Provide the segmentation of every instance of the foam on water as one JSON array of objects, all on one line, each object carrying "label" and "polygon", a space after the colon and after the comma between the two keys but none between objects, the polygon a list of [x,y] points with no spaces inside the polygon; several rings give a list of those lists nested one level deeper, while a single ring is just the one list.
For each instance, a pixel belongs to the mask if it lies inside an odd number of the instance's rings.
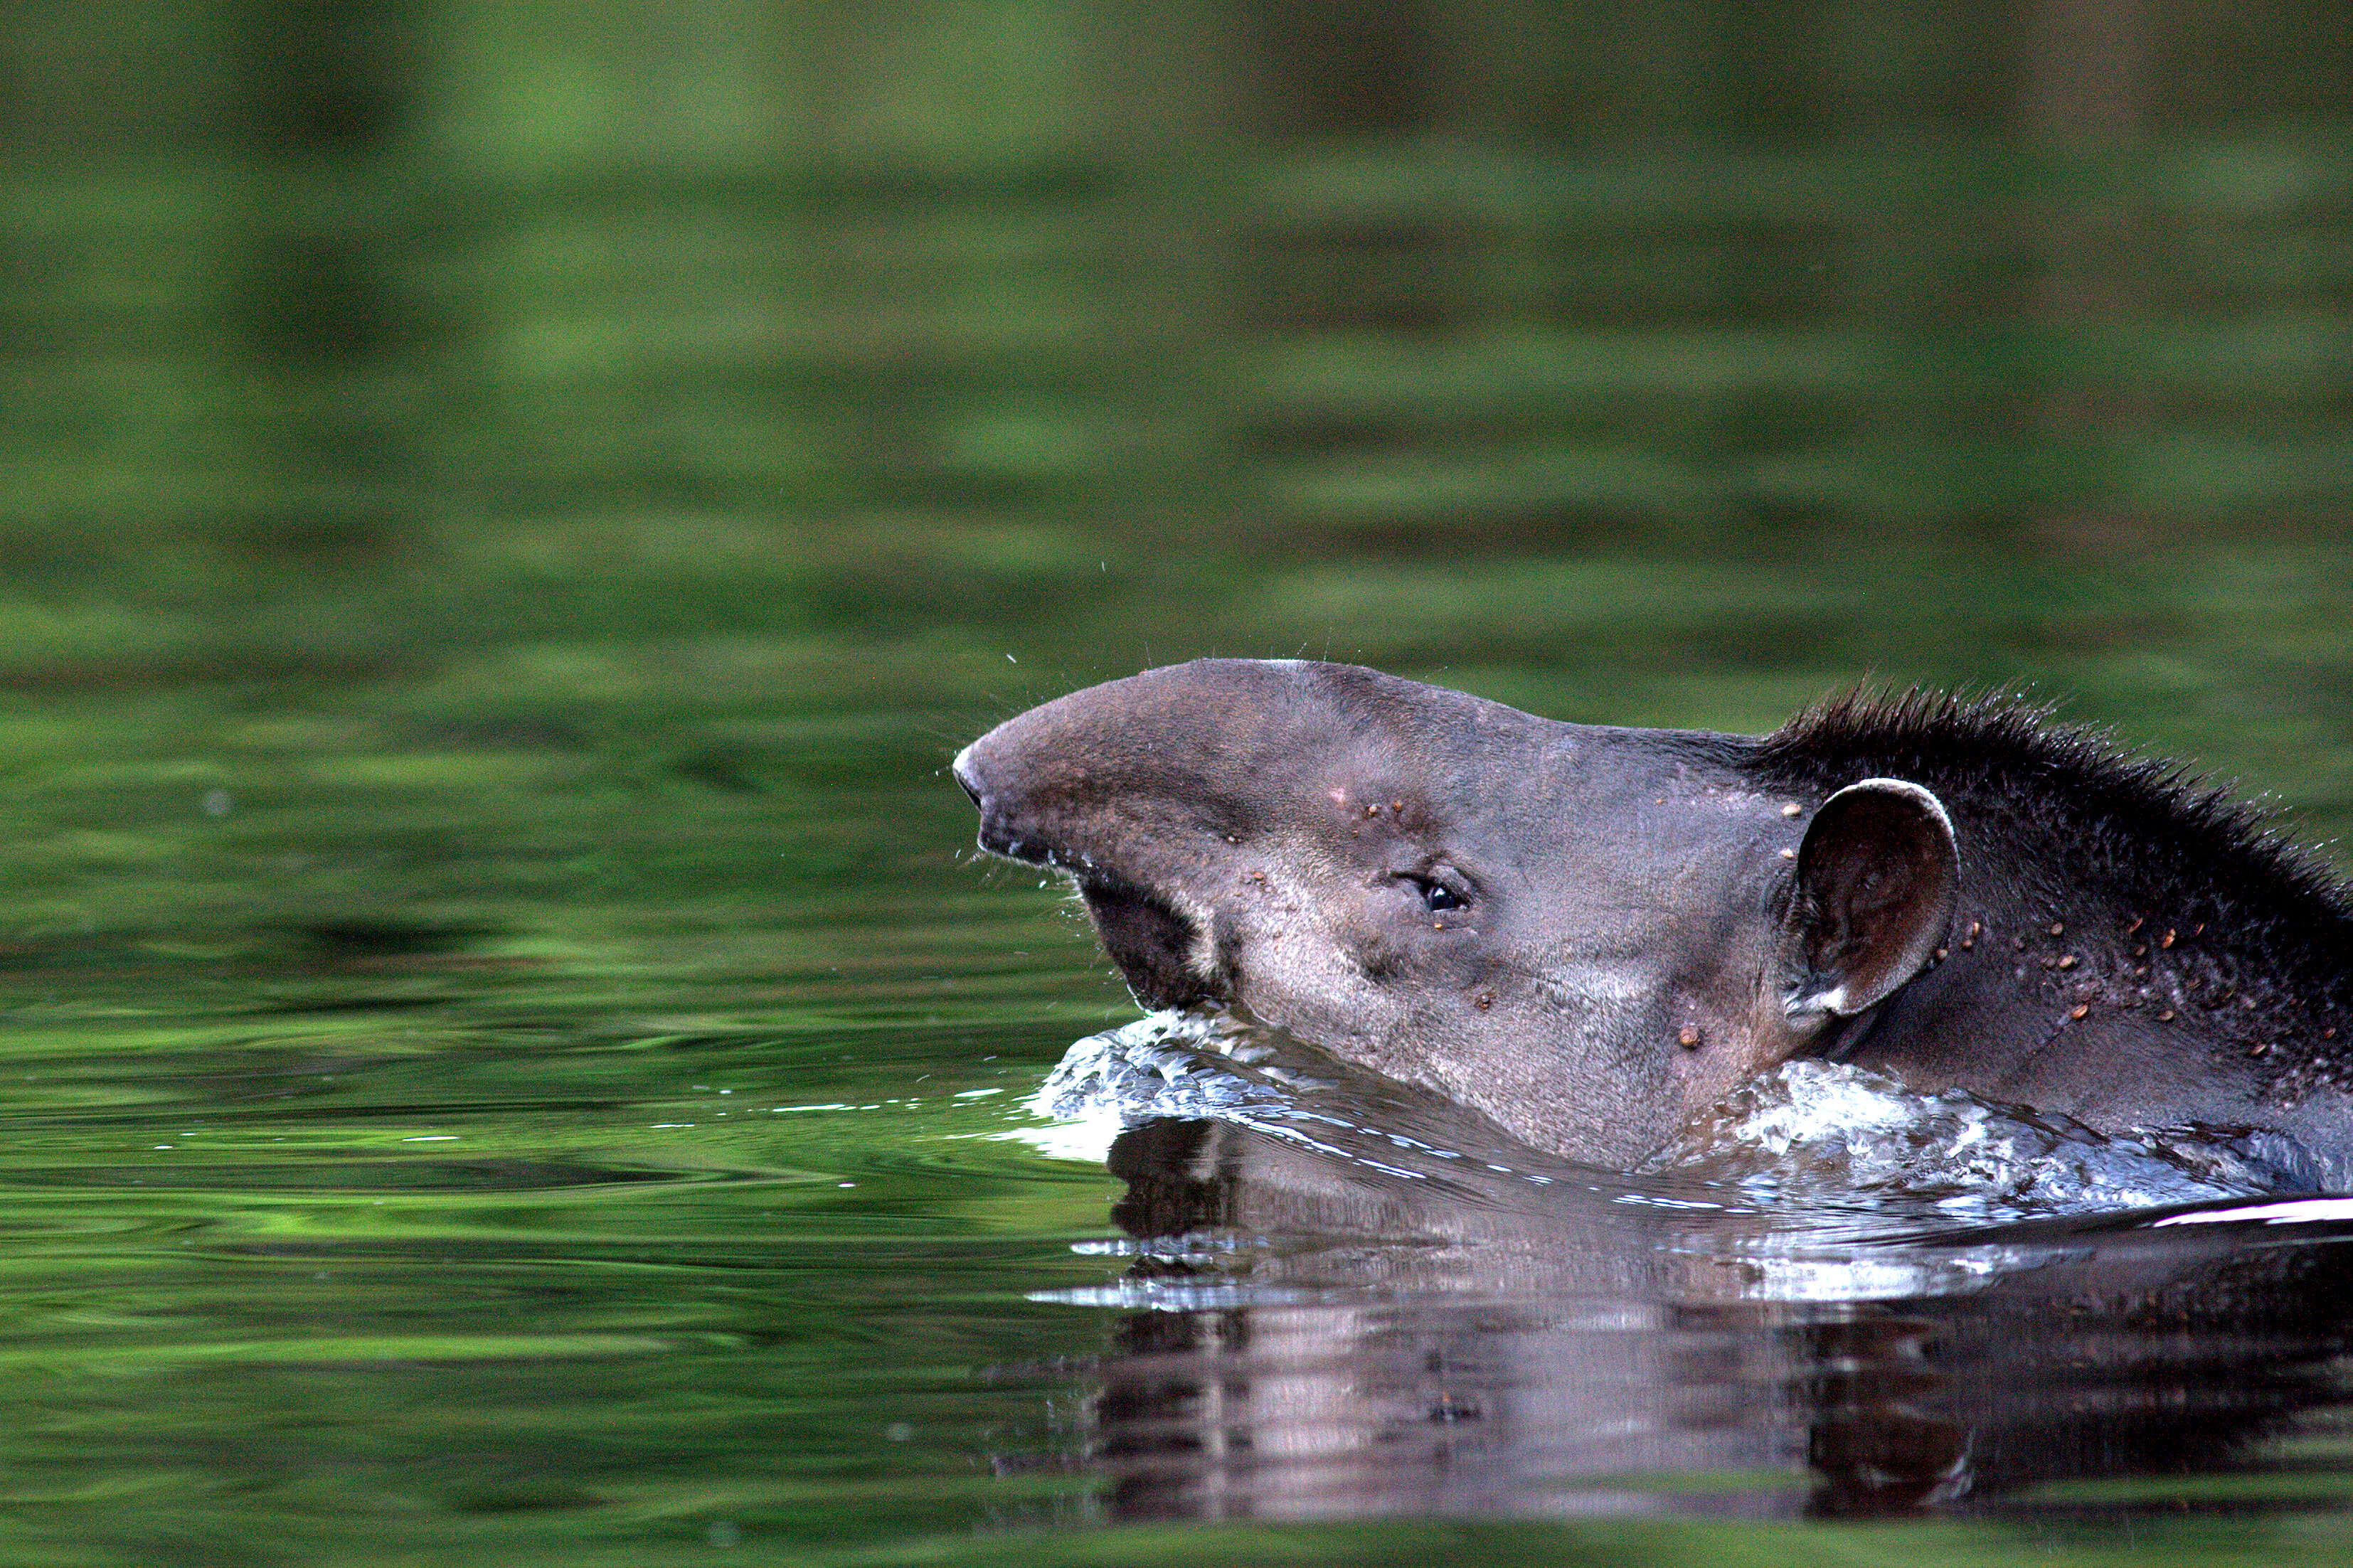
[{"label": "foam on water", "polygon": [[1273,1053],[1246,1026],[1218,1017],[1164,1011],[1076,1042],[1029,1102],[1037,1114],[1058,1120],[1083,1119],[1110,1112],[1130,1124],[1157,1117],[1229,1118],[1251,1111],[1278,1112],[1293,1103],[1293,1087],[1302,1082],[1297,1074],[1262,1070]]},{"label": "foam on water", "polygon": [[[2107,1137],[2066,1118],[1992,1104],[1958,1090],[1916,1094],[1888,1075],[1848,1065],[1810,1060],[1788,1063],[1735,1091],[1717,1112],[1635,1173],[1636,1182],[1671,1180],[1676,1192],[1720,1192],[1727,1207],[1870,1206],[1908,1217],[1927,1214],[1969,1223],[2179,1205],[2311,1189],[2297,1174],[2296,1151],[2239,1135],[2189,1130]],[[1231,1121],[1279,1131],[1359,1122],[1358,1131],[1378,1132],[1334,1080],[1300,1068],[1295,1042],[1227,1018],[1162,1013],[1076,1042],[1026,1107],[1049,1124],[1009,1133],[1060,1158],[1100,1159],[1121,1130],[1164,1117]],[[1380,1165],[1410,1175],[1416,1163],[1461,1162],[1462,1150],[1390,1135],[1408,1163],[1397,1167],[1385,1148]],[[1506,1166],[1480,1152],[1484,1170],[1514,1175],[1547,1169],[1545,1156]]]},{"label": "foam on water", "polygon": [[1279,1121],[1295,1107],[1301,1081],[1295,1075],[1250,1070],[1271,1054],[1247,1028],[1219,1017],[1163,1011],[1075,1042],[1041,1086],[1024,1102],[1027,1110],[1048,1125],[1019,1128],[1007,1134],[1056,1158],[1101,1162],[1119,1131],[1154,1119],[1173,1118],[1249,1121],[1261,1116]]},{"label": "foam on water", "polygon": [[2243,1137],[2184,1131],[2131,1136],[2105,1136],[2067,1118],[1996,1105],[1959,1090],[1918,1094],[1888,1075],[1845,1064],[1803,1060],[1787,1063],[1733,1091],[1718,1112],[1645,1165],[1645,1173],[1676,1172],[1732,1184],[1757,1203],[1873,1194],[1929,1202],[1956,1217],[1976,1221],[2174,1205],[2275,1193],[2286,1182],[2282,1161]]}]

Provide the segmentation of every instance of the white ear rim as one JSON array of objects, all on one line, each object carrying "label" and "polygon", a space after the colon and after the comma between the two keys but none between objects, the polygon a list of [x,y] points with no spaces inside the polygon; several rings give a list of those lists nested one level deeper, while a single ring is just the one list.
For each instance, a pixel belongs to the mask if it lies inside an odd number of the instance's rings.
[{"label": "white ear rim", "polygon": [[1835,792],[1823,801],[1823,809],[1849,795],[1869,793],[1894,795],[1925,807],[1928,815],[1941,826],[1948,837],[1953,835],[1953,823],[1940,799],[1933,792],[1912,781],[1892,777],[1875,776],[1860,780]]}]

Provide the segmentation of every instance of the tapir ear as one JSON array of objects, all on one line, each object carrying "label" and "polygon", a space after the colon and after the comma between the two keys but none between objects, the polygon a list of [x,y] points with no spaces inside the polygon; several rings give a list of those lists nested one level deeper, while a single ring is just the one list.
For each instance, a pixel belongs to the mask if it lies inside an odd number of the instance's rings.
[{"label": "tapir ear", "polygon": [[1919,973],[1947,932],[1957,898],[1958,857],[1950,818],[1935,795],[1915,784],[1890,778],[1869,778],[1840,790],[1824,802],[1810,824],[1798,854],[1795,891],[1785,921],[1780,978],[1785,1007],[1792,1016],[1826,1014],[1852,1016],[1877,1004]]}]

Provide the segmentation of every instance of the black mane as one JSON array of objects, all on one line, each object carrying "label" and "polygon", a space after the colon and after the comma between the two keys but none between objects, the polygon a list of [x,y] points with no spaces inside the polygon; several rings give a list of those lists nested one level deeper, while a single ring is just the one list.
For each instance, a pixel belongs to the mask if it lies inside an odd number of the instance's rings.
[{"label": "black mane", "polygon": [[2105,949],[2113,973],[2182,981],[2209,1014],[2232,1013],[2232,1035],[2300,1040],[2287,1054],[2335,1079],[2339,1052],[2353,1042],[2353,909],[2343,882],[2309,853],[2280,838],[2263,812],[2169,763],[2120,749],[2105,731],[2053,723],[2049,710],[2004,693],[1972,699],[1917,689],[1897,695],[1853,690],[1810,709],[1755,744],[1741,766],[1759,786],[1819,797],[1866,776],[1896,776],[1931,788],[1947,806],[1961,839],[1965,897],[2001,925],[2004,946],[2026,938],[2030,952],[2052,923],[2073,928],[2063,947]]}]

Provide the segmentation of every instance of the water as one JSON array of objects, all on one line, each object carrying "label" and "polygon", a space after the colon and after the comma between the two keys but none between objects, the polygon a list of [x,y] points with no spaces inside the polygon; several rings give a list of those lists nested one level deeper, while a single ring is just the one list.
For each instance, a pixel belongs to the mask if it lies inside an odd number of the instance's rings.
[{"label": "water", "polygon": [[[1989,1223],[2315,1192],[2304,1174],[2312,1161],[2282,1139],[2272,1161],[2253,1157],[2244,1136],[2155,1129],[2107,1138],[2064,1117],[1986,1102],[1960,1089],[1915,1095],[1890,1076],[1850,1065],[1799,1059],[1735,1089],[1717,1111],[1645,1163],[1637,1177],[1666,1175],[1716,1190],[1711,1198],[1678,1198],[1624,1185],[1623,1200],[1755,1213],[1866,1206],[1889,1219],[1915,1211],[1925,1224]],[[1411,1110],[1412,1097],[1283,1036],[1233,1018],[1161,1013],[1074,1044],[1029,1103],[1050,1125],[1020,1135],[1039,1148],[1072,1158],[1101,1157],[1120,1132],[1161,1119],[1234,1122],[1379,1171],[1446,1180],[1455,1168],[1481,1169],[1539,1187],[1561,1181],[1558,1158],[1520,1146],[1479,1116],[1435,1099]],[[1324,1140],[1328,1132],[1347,1133],[1377,1152],[1345,1152]],[[1581,1170],[1567,1178],[1589,1187],[1593,1173]]]},{"label": "water", "polygon": [[1475,1115],[1376,1080],[1250,1026],[1160,1016],[1077,1043],[1031,1102],[1052,1124],[1022,1136],[1065,1159],[1104,1158],[1129,1187],[1114,1214],[1126,1237],[1080,1249],[1126,1263],[1114,1284],[1040,1291],[1039,1299],[1129,1314],[1096,1375],[1088,1447],[1116,1518],[1314,1519],[1384,1514],[2005,1519],[2162,1516],[2198,1498],[2250,1507],[2285,1480],[2279,1458],[2339,1430],[2344,1249],[2353,1217],[2343,1199],[2265,1197],[2264,1174],[2218,1145],[2200,1159],[1820,1063],[1744,1090],[1719,1124],[1645,1177],[1611,1177],[1520,1147]]},{"label": "water", "polygon": [[[1119,1126],[1039,1116],[1036,1100],[1071,1046],[1134,1016],[1060,889],[973,855],[969,808],[942,769],[962,740],[1106,652],[1027,631],[844,631],[820,647],[778,634],[638,635],[617,611],[555,627],[437,623],[423,583],[385,667],[185,668],[125,655],[111,678],[21,688],[8,712],[11,887],[4,1070],[8,1554],[27,1562],[700,1561],[719,1551],[794,1561],[1198,1559],[1198,1540],[1154,1534],[1151,1521],[1314,1522],[1312,1537],[1220,1536],[1227,1555],[1558,1552],[1560,1529],[1605,1552],[1747,1551],[1825,1518],[1906,1520],[1904,1552],[2100,1549],[2119,1525],[2192,1556],[2209,1518],[2285,1553],[2337,1517],[2340,1219],[2316,1210],[2154,1229],[2215,1173],[2129,1162],[2057,1205],[2014,1175],[1957,1194],[1801,1160],[1611,1179],[1517,1149],[1454,1110],[1261,1040],[1206,1064],[1183,1038],[1076,1060],[1151,1072],[1154,1098],[1096,1094]],[[1189,637],[1228,636],[1262,578],[1195,578]],[[264,619],[350,588],[265,576]],[[1092,614],[1103,626],[1164,600],[1115,578]],[[2332,810],[2328,751],[2287,782]],[[1757,1090],[1758,1137],[1801,1088]],[[1549,665],[1482,679],[1541,693]]]},{"label": "water", "polygon": [[[9,1556],[32,1563],[908,1561],[1396,1560],[1424,1553],[1804,1553],[1825,1519],[1888,1521],[1835,1548],[1978,1561],[1984,1553],[2333,1550],[2348,1477],[2339,1401],[2341,1219],[2309,1210],[2157,1228],[2215,1173],[2134,1164],[2053,1208],[2017,1178],[1946,1192],[1778,1162],[1612,1179],[1531,1156],[1439,1103],[1273,1057],[1162,1075],[1161,1118],[1091,1134],[1030,1109],[1071,1044],[1134,1017],[1062,890],[979,858],[946,759],[1002,713],[1100,672],[1214,647],[1271,650],[1301,605],[1419,581],[1399,563],[1057,567],[1068,595],[934,623],[889,612],[928,567],[834,562],[830,632],[756,624],[763,594],[807,616],[805,556],[665,557],[653,522],[546,541],[518,526],[356,578],[248,567],[174,589],[195,607],[137,647],[20,666],[2,725],[11,891],[0,1091],[9,1263],[0,1277]],[[2267,664],[2298,603],[2336,605],[2329,551],[2295,542],[2215,552],[2187,586],[2104,559],[2056,558],[2075,595],[2140,605],[2179,630],[2126,644],[1998,595],[1928,631],[1897,603],[1850,624],[1953,674],[2044,658],[2099,707],[2277,784],[2315,824],[2344,815],[2343,752],[2284,719],[2232,727],[2239,705],[2291,700],[2317,716],[2344,669],[2320,640]],[[1645,624],[1683,577],[1672,563],[1563,558],[1594,637],[1575,658],[1523,658],[1447,615],[1350,619],[1345,650],[1576,716],[1731,723],[1811,675],[1773,662],[1792,565],[1723,566],[1704,623],[1730,646],[1694,653],[1690,621]],[[1390,639],[1456,637],[1462,664],[1433,669]],[[721,607],[703,630],[676,605],[690,592]],[[1157,1524],[1212,1523],[1219,1545]]]},{"label": "water", "polygon": [[0,47],[0,1560],[64,1565],[1724,1562],[2301,1563],[2348,1551],[2346,1220],[2268,1149],[2102,1144],[2063,1124],[1836,1074],[1786,1073],[1745,1093],[1723,1137],[1629,1178],[1564,1167],[1426,1098],[1352,1078],[1292,1043],[1119,1035],[1136,1016],[1060,889],[977,857],[946,759],[999,718],[1074,687],[1198,653],[1351,658],[1575,721],[1758,730],[1854,679],[2021,686],[2272,796],[2309,840],[2353,829],[2346,108],[2328,4],[2283,0],[2232,27],[1953,13],[1929,27],[1803,9],[1233,7],[958,4],[875,18],[799,4],[636,7],[37,4]]},{"label": "water", "polygon": [[1944,1219],[1987,1221],[2146,1208],[2274,1193],[2306,1194],[2344,1184],[2315,1179],[2316,1161],[2290,1140],[2189,1129],[2139,1129],[2134,1135],[2105,1137],[2064,1116],[1986,1102],[1962,1090],[1915,1095],[1894,1078],[1849,1066],[1799,1060],[1736,1089],[1718,1112],[1647,1166],[1708,1173],[1765,1199],[1827,1194],[1928,1199]]}]

